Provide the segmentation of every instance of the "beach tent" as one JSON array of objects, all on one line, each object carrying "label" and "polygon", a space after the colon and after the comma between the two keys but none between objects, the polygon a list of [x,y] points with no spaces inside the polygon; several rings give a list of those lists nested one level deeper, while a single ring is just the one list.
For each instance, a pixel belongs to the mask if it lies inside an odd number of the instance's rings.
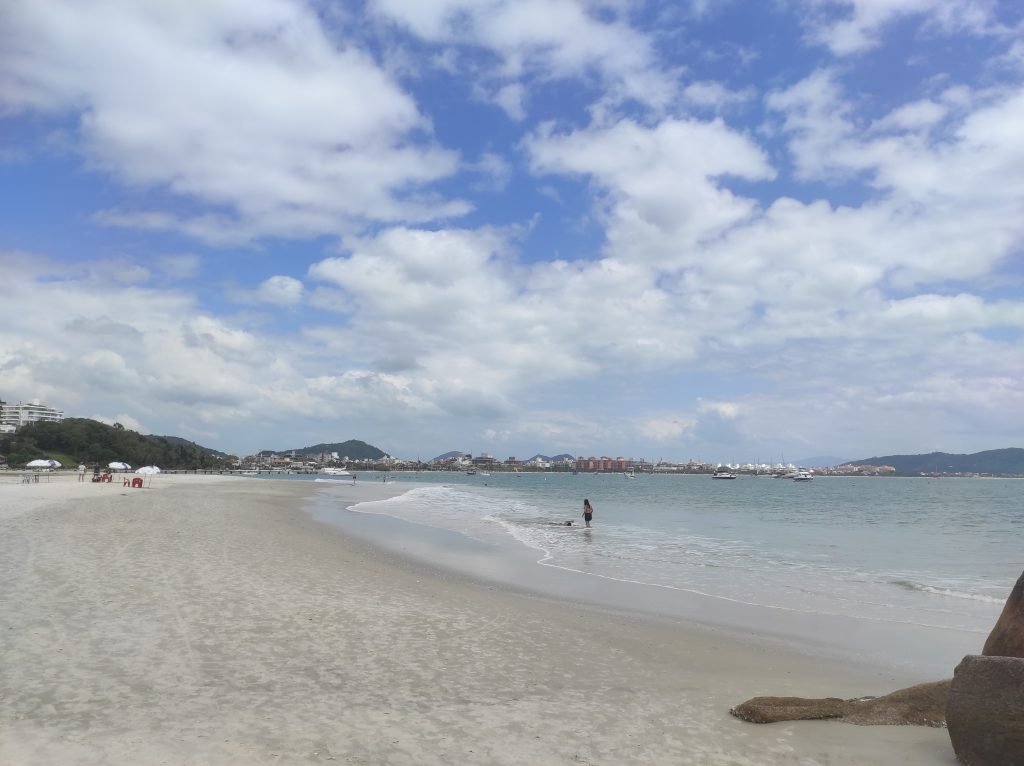
[{"label": "beach tent", "polygon": [[108,463],[108,468],[115,470],[120,470],[124,471],[132,469],[130,465],[124,462],[115,461]]},{"label": "beach tent", "polygon": [[60,468],[62,464],[58,461],[50,459],[36,459],[26,464],[26,468]]},{"label": "beach tent", "polygon": [[134,472],[139,475],[147,477],[151,484],[152,476],[161,473],[161,468],[151,465],[149,466],[143,466]]}]

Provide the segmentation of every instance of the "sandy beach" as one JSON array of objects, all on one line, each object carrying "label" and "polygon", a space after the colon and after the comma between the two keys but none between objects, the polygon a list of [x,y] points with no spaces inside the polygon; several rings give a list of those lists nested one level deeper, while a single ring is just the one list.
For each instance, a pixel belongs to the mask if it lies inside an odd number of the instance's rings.
[{"label": "sandy beach", "polygon": [[[850,666],[687,622],[649,619],[502,588],[379,549],[316,520],[303,510],[303,500],[323,488],[315,483],[194,476],[160,476],[145,491],[86,483],[62,476],[38,485],[0,484],[0,763],[5,764],[536,764],[719,764],[759,766],[765,764],[955,764],[946,730],[909,727],[858,727],[829,721],[755,726],[730,717],[729,706],[760,694],[849,697],[884,693],[925,679]],[[351,503],[405,490],[407,484],[336,486]]]}]

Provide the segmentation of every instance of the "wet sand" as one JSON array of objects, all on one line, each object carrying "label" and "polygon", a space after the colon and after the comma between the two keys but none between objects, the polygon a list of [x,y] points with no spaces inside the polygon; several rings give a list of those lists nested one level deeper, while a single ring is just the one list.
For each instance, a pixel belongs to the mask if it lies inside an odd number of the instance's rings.
[{"label": "wet sand", "polygon": [[[856,695],[885,693],[913,681],[884,670],[867,670],[681,621],[658,620],[510,590],[378,548],[318,521],[302,510],[302,501],[324,485],[305,482],[158,476],[147,491],[78,483],[72,479],[31,486],[0,486],[0,764],[524,764],[955,764],[946,731],[911,727],[857,727],[828,721],[754,726],[728,716],[730,705],[759,694]],[[335,486],[354,501],[406,490],[407,484]]]}]

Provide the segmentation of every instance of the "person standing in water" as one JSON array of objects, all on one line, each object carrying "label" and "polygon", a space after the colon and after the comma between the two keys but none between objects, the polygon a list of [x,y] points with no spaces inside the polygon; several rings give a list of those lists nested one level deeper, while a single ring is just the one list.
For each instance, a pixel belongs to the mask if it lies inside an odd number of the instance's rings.
[{"label": "person standing in water", "polygon": [[584,499],[583,508],[583,516],[585,523],[586,528],[590,528],[593,515],[593,509],[588,499]]}]

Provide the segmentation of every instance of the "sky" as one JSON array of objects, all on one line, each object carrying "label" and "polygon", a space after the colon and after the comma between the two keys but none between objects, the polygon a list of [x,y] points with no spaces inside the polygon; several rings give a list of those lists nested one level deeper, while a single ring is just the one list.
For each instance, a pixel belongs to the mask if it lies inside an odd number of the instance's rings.
[{"label": "sky", "polygon": [[178,435],[237,455],[359,438],[399,457],[426,459],[450,450],[525,458],[536,453],[743,461],[826,454],[848,458],[936,451],[969,452],[1024,444],[1024,4],[991,0],[475,0],[180,0],[7,0],[0,13],[0,400],[40,400],[59,409],[150,433]]}]

